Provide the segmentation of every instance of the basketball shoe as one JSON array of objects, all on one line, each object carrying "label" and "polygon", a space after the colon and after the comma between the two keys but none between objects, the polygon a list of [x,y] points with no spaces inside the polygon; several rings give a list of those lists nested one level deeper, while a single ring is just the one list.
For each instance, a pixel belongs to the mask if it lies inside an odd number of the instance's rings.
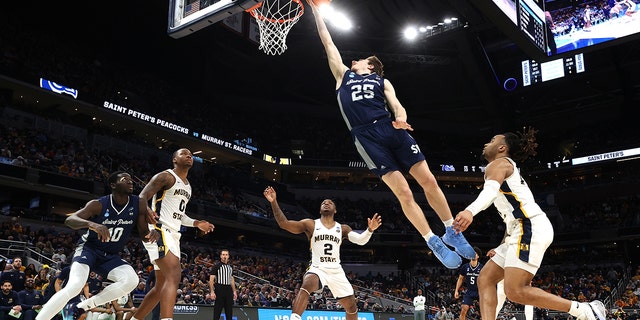
[{"label": "basketball shoe", "polygon": [[456,253],[465,258],[470,260],[475,258],[476,254],[475,250],[473,248],[467,241],[462,233],[457,233],[453,228],[453,226],[448,226],[445,233],[442,237],[442,241],[448,245],[454,247]]},{"label": "basketball shoe", "polygon": [[575,320],[606,320],[606,312],[607,314],[606,308],[602,302],[598,300],[593,301],[588,303],[584,302],[579,303],[578,307],[581,311],[581,315],[577,316]]},{"label": "basketball shoe", "polygon": [[76,320],[80,318],[80,316],[86,312],[84,309],[80,308],[77,307],[78,302],[72,302],[74,303],[69,303],[63,308],[62,313],[63,320]]},{"label": "basketball shoe", "polygon": [[427,242],[428,247],[432,250],[434,255],[441,261],[444,266],[450,269],[457,269],[462,263],[460,256],[448,248],[443,242],[441,238],[434,234]]}]

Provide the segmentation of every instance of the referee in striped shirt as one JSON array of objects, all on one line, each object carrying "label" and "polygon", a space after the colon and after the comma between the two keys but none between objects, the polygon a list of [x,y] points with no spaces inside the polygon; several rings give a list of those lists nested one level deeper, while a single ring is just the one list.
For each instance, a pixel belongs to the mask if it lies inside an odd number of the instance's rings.
[{"label": "referee in striped shirt", "polygon": [[237,294],[235,282],[233,276],[233,271],[232,267],[229,263],[229,250],[223,249],[220,254],[220,262],[214,265],[211,270],[209,282],[211,296],[214,301],[215,299],[213,320],[217,320],[220,318],[223,307],[225,311],[226,320],[233,320],[233,306],[234,302],[237,298]]}]

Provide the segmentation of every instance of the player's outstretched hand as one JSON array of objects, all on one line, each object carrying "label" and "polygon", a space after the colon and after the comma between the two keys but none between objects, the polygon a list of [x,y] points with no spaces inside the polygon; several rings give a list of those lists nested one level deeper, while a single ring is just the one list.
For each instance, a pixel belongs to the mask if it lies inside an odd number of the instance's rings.
[{"label": "player's outstretched hand", "polygon": [[374,231],[381,226],[382,222],[382,220],[381,216],[377,213],[376,212],[372,218],[368,218],[368,228],[372,231]]},{"label": "player's outstretched hand", "polygon": [[392,124],[395,129],[402,129],[410,131],[414,131],[413,130],[412,126],[405,121],[396,119],[395,121],[392,121]]},{"label": "player's outstretched hand", "polygon": [[206,234],[213,231],[215,227],[215,226],[207,221],[202,220],[198,220],[196,227],[202,231]]},{"label": "player's outstretched hand", "polygon": [[463,210],[458,213],[455,218],[453,227],[455,231],[460,232],[462,232],[466,230],[470,225],[473,221],[473,215],[470,211],[466,210]]},{"label": "player's outstretched hand", "polygon": [[263,194],[267,200],[271,203],[277,200],[277,195],[275,189],[272,188],[274,187],[269,186],[264,190]]}]

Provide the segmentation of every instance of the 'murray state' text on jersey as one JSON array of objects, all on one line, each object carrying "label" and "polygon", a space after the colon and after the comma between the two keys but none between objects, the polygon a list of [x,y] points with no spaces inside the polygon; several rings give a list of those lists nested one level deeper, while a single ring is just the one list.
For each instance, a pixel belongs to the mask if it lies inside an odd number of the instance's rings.
[{"label": "'murray state' text on jersey", "polygon": [[329,228],[325,227],[319,219],[316,219],[313,233],[310,242],[312,257],[311,265],[322,268],[340,268],[340,247],[343,239],[342,232],[342,228],[340,224],[336,222],[333,227]]}]

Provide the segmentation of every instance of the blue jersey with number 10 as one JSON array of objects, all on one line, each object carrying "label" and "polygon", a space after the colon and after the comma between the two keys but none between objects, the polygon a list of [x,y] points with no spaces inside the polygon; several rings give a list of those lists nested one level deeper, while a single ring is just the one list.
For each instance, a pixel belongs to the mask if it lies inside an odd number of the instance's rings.
[{"label": "blue jersey with number 10", "polygon": [[93,222],[104,225],[108,228],[110,236],[109,240],[105,242],[100,241],[96,232],[92,230],[88,230],[80,239],[79,244],[86,244],[86,246],[111,254],[116,254],[122,251],[129,239],[134,226],[136,226],[139,214],[139,200],[138,196],[130,195],[127,204],[123,207],[119,209],[115,207],[111,195],[107,195],[98,199],[102,205],[102,210],[101,214],[90,219]]}]

